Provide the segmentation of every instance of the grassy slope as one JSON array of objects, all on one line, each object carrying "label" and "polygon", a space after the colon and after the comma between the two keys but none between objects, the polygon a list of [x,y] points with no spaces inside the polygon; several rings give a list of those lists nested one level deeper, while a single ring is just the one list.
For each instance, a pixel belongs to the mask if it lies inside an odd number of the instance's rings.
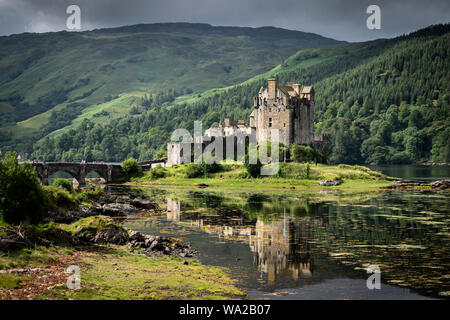
[{"label": "grassy slope", "polygon": [[[149,172],[146,172],[144,176],[139,178],[135,178],[128,184],[141,186],[150,185],[182,186],[189,187],[196,186],[202,183],[212,187],[255,189],[288,189],[293,188],[301,190],[307,190],[328,188],[335,189],[369,190],[387,186],[393,183],[386,180],[388,177],[380,173],[361,166],[351,166],[345,165],[333,166],[318,164],[317,166],[311,165],[310,170],[310,177],[306,178],[304,175],[305,164],[295,163],[282,163],[280,167],[280,173],[275,176],[265,176],[258,178],[249,178],[244,166],[239,164],[229,165],[225,165],[225,171],[219,173],[211,174],[207,177],[195,178],[187,178],[185,174],[186,165],[175,166],[166,168],[167,176],[163,178],[156,179],[152,179]],[[340,179],[344,182],[340,186],[324,187],[318,185],[318,180],[332,180],[334,179]]]},{"label": "grassy slope", "polygon": [[[90,105],[101,103],[105,96],[137,91],[151,93],[169,89],[191,88],[196,92],[237,83],[270,69],[301,48],[326,46],[341,44],[336,41],[311,34],[274,28],[237,28],[215,27],[199,24],[156,24],[76,33],[23,34],[0,38],[0,45],[3,49],[0,55],[0,90],[0,99],[8,99],[15,96],[22,97],[23,101],[30,104],[30,109],[37,107],[58,110],[70,101],[84,102]],[[33,129],[38,129],[49,119],[48,114],[19,124],[19,129],[12,127],[14,134],[28,134]],[[56,99],[44,100],[55,92],[63,90],[67,96],[62,101],[52,104]],[[14,102],[3,103],[2,112],[14,112]],[[19,121],[23,121],[20,114],[16,115]]]},{"label": "grassy slope", "polygon": [[[103,123],[109,120],[120,117],[126,114],[130,107],[136,104],[139,101],[135,99],[129,99],[125,100],[124,97],[139,97],[143,95],[143,92],[124,93],[118,98],[106,103],[96,104],[84,109],[82,114],[72,121],[72,124],[51,133],[47,136],[52,137],[62,133],[70,129],[75,128],[85,119],[89,119],[96,123]],[[343,49],[303,49],[293,55],[269,71],[255,76],[237,85],[243,85],[253,83],[274,76],[279,72],[290,71],[300,68],[306,68],[332,59],[343,55]],[[37,132],[48,120],[52,111],[56,111],[66,104],[59,105],[48,111],[18,123],[12,128],[16,138],[22,138],[32,132]],[[236,86],[236,85],[211,89],[205,91],[200,94],[196,93],[179,96],[175,99],[174,104],[181,103],[192,103],[211,96],[225,91]],[[299,63],[296,59],[302,56],[311,53],[318,54],[313,58],[306,58]],[[104,110],[110,112],[110,116],[93,117],[94,114]],[[86,101],[84,99],[79,101]]]}]

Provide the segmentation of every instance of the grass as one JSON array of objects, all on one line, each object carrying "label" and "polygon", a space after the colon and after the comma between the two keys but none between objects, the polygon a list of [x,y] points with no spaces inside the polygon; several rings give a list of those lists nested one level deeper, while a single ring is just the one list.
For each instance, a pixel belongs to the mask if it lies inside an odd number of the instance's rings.
[{"label": "grass", "polygon": [[[224,170],[218,173],[210,174],[205,177],[197,178],[186,178],[186,165],[175,166],[166,168],[166,177],[157,179],[152,179],[151,172],[146,172],[143,177],[137,178],[133,178],[129,184],[134,185],[155,185],[178,186],[195,186],[202,183],[212,187],[223,187],[257,189],[286,189],[291,188],[307,190],[308,189],[321,189],[325,188],[338,189],[372,189],[386,186],[391,184],[392,182],[386,180],[387,177],[379,172],[371,170],[362,166],[355,166],[343,165],[335,166],[319,164],[317,166],[311,165],[309,179],[304,176],[305,163],[281,163],[279,173],[273,176],[265,176],[257,178],[250,178],[242,164],[223,165]],[[340,186],[324,187],[318,185],[318,180],[334,180],[339,178],[343,181]]]},{"label": "grass", "polygon": [[82,258],[82,262],[88,265],[81,273],[82,288],[78,290],[70,290],[63,288],[57,288],[48,293],[47,298],[85,300],[134,299],[229,299],[243,298],[246,294],[235,287],[235,281],[227,276],[222,268],[203,265],[197,261],[191,260],[186,264],[179,258],[151,258],[129,252],[123,247],[112,246],[101,251],[88,253]]},{"label": "grass", "polygon": [[[203,265],[195,260],[185,261],[177,257],[159,258],[150,258],[144,255],[129,252],[126,246],[106,246],[100,245],[84,247],[73,247],[61,244],[48,247],[40,246],[8,253],[0,256],[0,270],[16,268],[49,268],[56,271],[61,281],[67,278],[64,274],[65,268],[71,264],[79,265],[82,269],[82,290],[69,290],[63,285],[52,286],[34,298],[41,299],[75,299],[79,300],[92,299],[96,300],[115,299],[240,299],[245,297],[246,293],[235,287],[236,281],[230,278],[226,273],[226,269],[213,266]],[[82,229],[93,232],[107,228],[114,223],[111,218],[102,216],[95,216],[82,219],[70,225],[52,223],[28,226],[33,232],[44,233],[57,228],[74,233],[77,230]],[[42,287],[42,283],[34,283],[31,277],[7,273],[0,275],[0,296],[4,295],[5,291],[11,293],[17,289],[21,289],[23,281],[30,281],[26,284],[32,288]],[[39,279],[37,275],[33,274],[34,278]],[[3,221],[2,226],[8,226]],[[16,292],[15,296],[21,296]]]},{"label": "grass", "polygon": [[11,289],[16,289],[21,288],[21,284],[23,280],[24,281],[30,280],[30,277],[24,276],[20,276],[12,274],[0,274],[0,288]]},{"label": "grass", "polygon": [[83,230],[89,232],[95,233],[99,231],[107,229],[112,226],[116,226],[117,225],[112,218],[105,216],[93,216],[84,218],[77,221],[70,225],[65,225],[61,228],[74,234],[77,230]]},{"label": "grass", "polygon": [[42,246],[37,246],[32,249],[23,249],[0,256],[0,270],[4,270],[14,268],[32,268],[45,267],[56,260],[55,255],[58,251],[56,248],[49,248]]}]

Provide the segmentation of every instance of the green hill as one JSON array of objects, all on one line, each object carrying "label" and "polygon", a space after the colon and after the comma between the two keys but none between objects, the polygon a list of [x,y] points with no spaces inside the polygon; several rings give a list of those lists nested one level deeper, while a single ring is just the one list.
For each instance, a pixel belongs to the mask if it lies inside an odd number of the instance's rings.
[{"label": "green hill", "polygon": [[[344,43],[312,34],[269,27],[260,28],[216,27],[206,24],[168,23],[131,26],[82,32],[62,32],[38,34],[20,34],[0,38],[0,127],[10,129],[2,131],[2,142],[11,138],[19,139],[54,130],[54,123],[48,128],[43,128],[50,120],[52,111],[69,115],[68,122],[87,107],[107,102],[122,94],[138,93],[131,95],[139,97],[144,93],[151,95],[160,94],[160,102],[169,102],[181,95],[201,92],[207,89],[235,84],[273,68],[301,48],[312,47],[334,46]],[[99,106],[99,113],[105,106]],[[72,109],[75,102],[76,110]]]},{"label": "green hill", "polygon": [[[243,75],[237,73],[234,79],[221,77],[219,72],[205,71],[204,76],[210,78],[210,83],[174,95],[167,83],[154,83],[160,88],[144,90],[135,83],[123,90],[111,89],[102,101],[89,102],[100,89],[82,99],[61,103],[54,108],[57,112],[43,112],[3,131],[3,148],[17,148],[33,154],[34,158],[50,160],[55,159],[72,160],[87,159],[120,161],[127,157],[151,159],[157,150],[164,147],[174,129],[179,128],[192,129],[194,120],[202,120],[205,129],[226,116],[248,119],[251,109],[253,97],[269,76],[276,76],[280,82],[294,81],[316,87],[316,131],[330,134],[332,138],[331,161],[347,163],[404,163],[425,161],[450,162],[449,102],[450,92],[448,72],[450,48],[449,24],[430,27],[402,37],[358,43],[328,45],[315,43],[314,48],[295,50],[284,57],[279,53],[279,64],[267,64],[267,59],[255,59],[254,70]],[[278,44],[276,50],[287,51],[293,48],[287,46],[295,32],[273,28],[227,28],[188,24],[187,32],[194,38],[199,31],[202,37],[227,36],[233,41],[240,37],[249,37],[254,45],[266,49],[270,42]],[[168,28],[172,34],[178,34],[183,28],[178,24],[145,25],[93,31],[91,37],[119,37],[124,34],[147,35],[150,27],[157,34],[161,28]],[[7,113],[17,109],[8,101],[3,101],[2,109]],[[32,130],[39,132],[38,138],[26,140]],[[178,79],[173,83],[180,83],[181,89],[186,83]],[[280,33],[290,40],[280,41]],[[25,137],[21,140],[11,141],[13,137]],[[199,68],[193,68],[190,74],[194,75]]]}]

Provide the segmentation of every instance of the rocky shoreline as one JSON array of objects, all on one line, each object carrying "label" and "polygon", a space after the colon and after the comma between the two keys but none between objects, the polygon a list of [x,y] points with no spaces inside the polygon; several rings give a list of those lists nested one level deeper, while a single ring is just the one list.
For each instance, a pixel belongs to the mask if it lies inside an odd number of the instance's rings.
[{"label": "rocky shoreline", "polygon": [[[177,256],[184,259],[196,256],[198,252],[188,243],[180,243],[179,239],[168,237],[163,237],[143,234],[139,232],[125,229],[118,224],[115,220],[143,213],[150,214],[161,210],[156,202],[148,198],[137,198],[104,194],[100,199],[91,202],[89,206],[81,205],[67,210],[59,209],[49,211],[44,219],[44,223],[54,226],[47,229],[36,231],[33,227],[12,226],[3,229],[3,233],[0,237],[0,255],[26,248],[32,248],[37,245],[47,246],[54,245],[77,246],[87,246],[99,244],[106,244],[127,245],[130,251],[152,257],[165,256]],[[55,226],[59,224],[82,224],[71,232]],[[84,227],[82,222],[92,220],[105,227],[94,229],[88,225]]]},{"label": "rocky shoreline", "polygon": [[98,215],[103,215],[111,217],[126,217],[131,215],[135,215],[142,211],[151,212],[158,212],[161,210],[157,203],[149,198],[135,198],[124,196],[120,196],[105,194],[97,200],[90,202],[89,206],[79,205],[77,207],[69,209],[57,209],[49,211],[44,218],[44,222],[67,223],[71,223],[82,218]]},{"label": "rocky shoreline", "polygon": [[450,188],[450,180],[447,179],[435,181],[428,183],[419,181],[407,180],[396,180],[396,183],[392,185],[385,187],[385,189],[397,189],[404,190],[416,188],[419,188],[435,190],[445,190]]}]

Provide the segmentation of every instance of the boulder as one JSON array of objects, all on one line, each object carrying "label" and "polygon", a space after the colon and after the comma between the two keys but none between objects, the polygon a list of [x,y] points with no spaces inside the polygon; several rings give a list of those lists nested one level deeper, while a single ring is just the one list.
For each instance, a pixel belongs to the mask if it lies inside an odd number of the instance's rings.
[{"label": "boulder", "polygon": [[133,214],[137,212],[136,208],[129,204],[115,203],[107,203],[107,204],[102,205],[103,215],[112,216],[125,216],[129,214]]},{"label": "boulder", "polygon": [[115,244],[120,245],[127,243],[129,239],[129,236],[127,232],[121,228],[117,226],[111,226],[106,229],[98,231],[97,232],[93,240],[96,243],[111,243]]},{"label": "boulder", "polygon": [[130,241],[143,242],[145,239],[143,234],[137,231],[130,231],[129,235],[129,239]]},{"label": "boulder", "polygon": [[31,242],[25,239],[23,239],[18,236],[15,236],[12,235],[8,236],[4,236],[0,238],[0,252],[6,253],[33,246]]},{"label": "boulder", "polygon": [[342,180],[338,179],[334,180],[323,180],[319,181],[318,185],[319,184],[321,186],[336,186],[342,184]]},{"label": "boulder", "polygon": [[153,209],[155,210],[159,208],[157,204],[153,201],[146,199],[133,199],[130,204],[137,208],[142,209]]}]

